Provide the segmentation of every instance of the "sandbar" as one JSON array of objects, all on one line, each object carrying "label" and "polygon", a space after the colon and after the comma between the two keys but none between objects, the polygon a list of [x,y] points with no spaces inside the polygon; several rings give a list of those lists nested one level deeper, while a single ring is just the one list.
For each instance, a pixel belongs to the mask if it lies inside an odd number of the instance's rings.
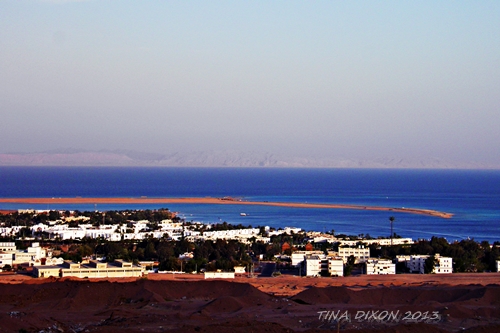
[{"label": "sandbar", "polygon": [[241,205],[253,205],[298,208],[307,208],[312,209],[316,208],[327,209],[345,209],[366,210],[387,211],[401,213],[406,213],[424,215],[442,218],[451,218],[454,214],[433,210],[416,208],[396,207],[370,206],[345,204],[323,203],[307,203],[285,202],[251,201],[226,197],[222,198],[206,197],[174,198],[151,198],[147,197],[123,198],[89,198],[79,197],[67,198],[0,198],[0,203],[51,204],[164,204],[218,204]]}]

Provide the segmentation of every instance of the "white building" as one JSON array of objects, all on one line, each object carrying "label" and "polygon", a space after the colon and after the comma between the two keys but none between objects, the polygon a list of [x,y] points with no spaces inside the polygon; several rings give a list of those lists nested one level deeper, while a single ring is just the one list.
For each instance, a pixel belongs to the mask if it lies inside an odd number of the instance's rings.
[{"label": "white building", "polygon": [[344,276],[344,263],[342,258],[338,257],[334,257],[328,256],[329,260],[328,263],[329,267],[328,269],[331,276]]},{"label": "white building", "polygon": [[[436,262],[433,269],[432,273],[439,274],[448,274],[453,272],[452,265],[452,257],[442,257],[438,254],[435,255]],[[411,272],[423,274],[425,273],[425,261],[431,256],[427,255],[411,255],[409,261],[407,261],[407,266],[410,271]]]},{"label": "white building", "polygon": [[0,251],[5,252],[14,252],[16,251],[16,247],[15,242],[0,242]]},{"label": "white building", "polygon": [[115,233],[117,226],[115,225],[113,226],[104,226],[97,228],[86,229],[85,232],[85,237],[92,238],[92,239],[101,238],[105,240],[112,241],[119,241],[122,239],[122,235],[119,233]]},{"label": "white building", "polygon": [[246,268],[243,266],[234,266],[233,269],[234,269],[234,273],[237,274],[245,274],[246,272]]},{"label": "white building", "polygon": [[5,237],[9,237],[15,235],[15,234],[12,227],[0,227],[0,236]]},{"label": "white building", "polygon": [[396,255],[396,262],[399,263],[404,263],[407,268],[408,266],[408,264],[411,258],[411,255]]},{"label": "white building", "polygon": [[80,226],[77,228],[71,228],[66,225],[56,225],[51,227],[46,230],[51,236],[51,238],[59,238],[62,240],[77,239],[81,239],[85,237],[86,235],[86,230],[84,227]]},{"label": "white building", "polygon": [[22,264],[27,264],[31,266],[36,265],[40,265],[43,261],[52,256],[52,252],[40,246],[39,242],[35,242],[25,250],[17,250],[14,242],[0,242],[0,267],[4,267],[6,265],[10,265],[10,266]]},{"label": "white building", "polygon": [[[391,244],[391,239],[389,238],[382,238],[378,239],[372,239],[350,240],[339,240],[339,245],[342,246],[355,246],[359,243],[362,243],[366,245],[377,244],[383,246],[390,246]],[[414,243],[413,239],[409,238],[393,238],[392,240],[392,244],[395,245],[403,245],[412,244]]]},{"label": "white building", "polygon": [[287,227],[284,228],[284,229],[272,231],[269,231],[268,234],[269,237],[283,234],[287,234],[289,235],[293,234],[297,234],[301,232],[302,230],[301,228]]},{"label": "white building", "polygon": [[424,274],[425,261],[430,256],[428,255],[411,255],[409,260],[407,262],[406,260],[406,265],[410,272]]},{"label": "white building", "polygon": [[327,256],[323,254],[309,254],[304,256],[304,260],[302,265],[304,269],[304,276],[320,276],[323,274],[333,276],[343,276],[343,260],[339,257],[335,257]]},{"label": "white building", "polygon": [[215,231],[203,231],[203,238],[206,240],[214,240],[221,239],[228,240],[233,239],[246,240],[250,238],[255,237],[260,233],[260,229],[256,228],[248,228],[244,229],[221,230]]},{"label": "white building", "polygon": [[306,255],[322,255],[324,254],[323,251],[296,251],[291,254],[291,265],[295,267],[299,267],[303,262]]},{"label": "white building", "polygon": [[396,274],[396,270],[395,266],[396,266],[391,260],[383,259],[378,259],[370,258],[365,262],[365,266],[366,274],[371,275],[379,275]]},{"label": "white building", "polygon": [[30,266],[35,265],[41,265],[42,259],[47,257],[47,252],[45,248],[40,247],[39,243],[35,243],[31,243],[33,244],[25,250],[17,250],[14,254],[13,260],[13,264],[29,264]]},{"label": "white building", "polygon": [[350,256],[354,256],[356,265],[358,263],[363,263],[370,258],[370,249],[367,247],[363,247],[365,246],[361,245],[357,247],[339,247],[339,249],[338,256],[342,258],[344,262],[345,264]]},{"label": "white building", "polygon": [[337,240],[334,236],[325,234],[323,235],[319,235],[312,237],[312,241],[315,243],[336,243],[337,241]]},{"label": "white building", "polygon": [[205,271],[204,276],[205,279],[218,278],[229,279],[227,278],[234,279],[235,277],[235,272],[206,272]]},{"label": "white building", "polygon": [[321,264],[321,259],[319,255],[306,255],[302,263],[304,274],[306,276],[320,276],[321,274],[322,269]]},{"label": "white building", "polygon": [[437,262],[434,268],[433,273],[438,274],[448,274],[453,272],[453,261],[451,257],[442,257],[437,254],[436,256]]}]

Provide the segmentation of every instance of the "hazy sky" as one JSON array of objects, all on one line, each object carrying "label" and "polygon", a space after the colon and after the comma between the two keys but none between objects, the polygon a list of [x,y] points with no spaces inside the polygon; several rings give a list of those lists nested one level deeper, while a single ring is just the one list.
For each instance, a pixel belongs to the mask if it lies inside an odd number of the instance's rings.
[{"label": "hazy sky", "polygon": [[5,0],[0,2],[0,152],[33,152],[64,148],[89,149],[127,149],[147,152],[170,153],[180,151],[233,150],[279,153],[298,156],[363,158],[398,157],[437,158],[500,164],[500,1],[96,1],[37,1]]}]

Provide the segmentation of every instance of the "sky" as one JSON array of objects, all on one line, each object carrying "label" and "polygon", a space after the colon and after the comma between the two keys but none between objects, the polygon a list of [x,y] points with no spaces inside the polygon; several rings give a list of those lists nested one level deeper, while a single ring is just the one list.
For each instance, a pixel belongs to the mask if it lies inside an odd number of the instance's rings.
[{"label": "sky", "polygon": [[227,150],[277,153],[289,156],[324,158],[437,158],[456,161],[500,164],[500,1],[96,1],[45,1],[3,0],[0,4],[0,153],[27,153],[66,148],[90,150],[113,150],[122,149],[165,154],[196,151]]}]

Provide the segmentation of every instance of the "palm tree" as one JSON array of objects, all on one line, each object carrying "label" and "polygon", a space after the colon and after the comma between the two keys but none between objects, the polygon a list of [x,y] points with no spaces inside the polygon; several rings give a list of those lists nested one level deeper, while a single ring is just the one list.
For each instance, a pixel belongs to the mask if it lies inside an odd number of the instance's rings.
[{"label": "palm tree", "polygon": [[391,227],[391,236],[390,234],[391,240],[391,247],[393,244],[393,223],[395,219],[394,215],[393,217],[392,215],[390,218],[389,216],[389,219]]}]

